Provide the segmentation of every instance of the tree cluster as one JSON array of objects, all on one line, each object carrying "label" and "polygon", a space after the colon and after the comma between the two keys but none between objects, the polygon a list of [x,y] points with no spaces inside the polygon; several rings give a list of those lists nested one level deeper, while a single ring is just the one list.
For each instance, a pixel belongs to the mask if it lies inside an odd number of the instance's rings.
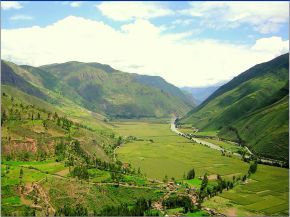
[{"label": "tree cluster", "polygon": [[193,211],[193,207],[194,208],[191,200],[188,196],[184,195],[175,195],[170,197],[169,197],[165,200],[162,203],[163,206],[166,206],[166,208],[172,208],[183,207],[184,209],[184,213],[187,213],[189,211]]},{"label": "tree cluster", "polygon": [[82,204],[78,204],[74,207],[68,205],[64,205],[64,207],[60,208],[56,211],[55,216],[88,216],[88,209],[84,206]]},{"label": "tree cluster", "polygon": [[133,206],[129,206],[128,204],[122,204],[118,206],[107,206],[105,207],[100,211],[99,212],[95,211],[94,214],[96,216],[158,216],[158,213],[151,210],[151,199],[147,200],[143,198],[139,198]]}]

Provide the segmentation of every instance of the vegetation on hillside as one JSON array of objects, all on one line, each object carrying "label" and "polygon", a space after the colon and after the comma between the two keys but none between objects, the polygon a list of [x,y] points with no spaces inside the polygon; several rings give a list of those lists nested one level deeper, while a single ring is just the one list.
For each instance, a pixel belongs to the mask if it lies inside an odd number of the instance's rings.
[{"label": "vegetation on hillside", "polygon": [[179,124],[189,124],[201,130],[211,131],[215,131],[219,130],[219,137],[235,141],[243,145],[247,145],[255,154],[266,157],[282,160],[288,162],[289,139],[288,126],[289,115],[288,114],[289,91],[288,87],[289,81],[289,73],[288,69],[289,65],[289,54],[285,54],[268,62],[260,64],[249,69],[218,89],[204,102],[199,106],[190,112],[179,121]]}]

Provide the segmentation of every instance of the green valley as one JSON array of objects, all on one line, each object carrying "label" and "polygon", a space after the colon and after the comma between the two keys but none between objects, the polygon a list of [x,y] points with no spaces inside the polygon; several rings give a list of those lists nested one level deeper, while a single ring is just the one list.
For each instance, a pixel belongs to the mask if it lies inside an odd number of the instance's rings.
[{"label": "green valley", "polygon": [[161,216],[165,217],[194,216],[240,217],[289,216],[289,1],[238,1],[23,1],[1,0],[1,92],[1,203],[0,216],[50,217],[79,216]]},{"label": "green valley", "polygon": [[[288,215],[289,199],[288,169],[258,164],[255,157],[277,157],[277,159],[287,159],[286,148],[286,139],[288,135],[288,90],[285,67],[285,57],[281,56],[268,67],[261,66],[249,76],[245,73],[216,91],[208,100],[188,113],[194,107],[193,98],[159,77],[125,73],[114,69],[107,65],[96,63],[71,62],[34,67],[26,65],[17,65],[11,62],[2,61],[1,109],[2,157],[1,163],[2,215],[9,216],[131,216],[182,215],[186,216],[233,215],[251,216],[270,215]],[[256,155],[248,157],[244,145],[248,146]],[[205,145],[209,143],[221,148],[216,150]],[[261,99],[257,105],[251,106],[254,99]],[[184,117],[173,123],[175,116]],[[191,136],[198,138],[200,142],[193,141]],[[176,125],[180,131],[171,128]],[[276,87],[269,88],[270,83]],[[245,85],[238,88],[234,85]]]}]

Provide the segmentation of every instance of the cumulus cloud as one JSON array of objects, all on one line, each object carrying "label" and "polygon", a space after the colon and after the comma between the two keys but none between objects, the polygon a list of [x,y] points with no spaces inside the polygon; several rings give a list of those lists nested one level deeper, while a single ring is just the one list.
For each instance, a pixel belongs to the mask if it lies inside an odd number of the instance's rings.
[{"label": "cumulus cloud", "polygon": [[278,56],[282,53],[285,53],[289,51],[289,41],[283,41],[281,37],[271,36],[273,37],[258,39],[256,42],[253,46],[252,48],[254,51],[267,52],[272,52],[274,56]]},{"label": "cumulus cloud", "polygon": [[202,25],[208,27],[217,29],[225,27],[228,28],[234,28],[238,27],[243,24],[251,25],[254,30],[264,34],[277,32],[281,27],[284,24],[288,23],[289,15],[289,3],[287,2],[221,2],[192,2],[190,9],[181,10],[180,13],[185,15],[189,15],[195,17],[203,17]]},{"label": "cumulus cloud", "polygon": [[16,21],[19,20],[32,20],[33,18],[33,17],[26,15],[15,15],[11,17],[10,16],[10,20]]},{"label": "cumulus cloud", "polygon": [[22,8],[22,6],[19,2],[15,1],[1,1],[1,9],[5,10],[14,9],[18,9]]},{"label": "cumulus cloud", "polygon": [[114,20],[123,21],[129,20],[137,18],[143,18],[147,19],[152,18],[164,16],[174,14],[172,13],[174,12],[169,9],[162,6],[161,4],[149,2],[103,2],[101,3],[96,5],[97,9],[99,9],[103,15],[108,17]]},{"label": "cumulus cloud", "polygon": [[251,44],[247,45],[243,44],[238,45],[220,41],[212,40],[196,40],[188,38],[188,33],[173,34],[173,33],[164,34],[159,26],[152,24],[149,20],[138,19],[128,24],[124,25],[118,30],[102,22],[87,19],[79,17],[69,16],[51,25],[44,27],[35,27],[16,29],[2,29],[1,46],[2,58],[21,64],[39,65],[64,62],[74,60],[86,62],[98,62],[108,64],[117,69],[129,72],[136,73],[162,76],[168,81],[176,85],[183,86],[199,86],[213,84],[222,80],[227,80],[256,64],[266,61],[288,51],[288,41],[284,41],[279,37],[264,38],[257,40],[255,44]]}]

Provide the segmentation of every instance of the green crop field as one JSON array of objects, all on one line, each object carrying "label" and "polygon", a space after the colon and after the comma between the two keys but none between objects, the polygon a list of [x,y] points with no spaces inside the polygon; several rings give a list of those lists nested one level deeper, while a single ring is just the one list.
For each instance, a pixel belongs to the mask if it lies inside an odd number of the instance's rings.
[{"label": "green crop field", "polygon": [[[219,174],[228,177],[233,175],[237,176],[246,174],[249,164],[244,162],[237,158],[221,156],[221,153],[203,146],[195,144],[184,138],[176,135],[170,131],[169,124],[163,124],[140,122],[122,122],[120,123],[114,123],[116,131],[123,136],[134,136],[145,141],[134,141],[123,145],[117,150],[118,158],[124,162],[131,163],[133,167],[138,168],[150,178],[156,178],[162,180],[166,174],[169,178],[174,177],[180,179],[189,169],[194,168],[197,176],[201,176],[206,172],[209,174]],[[224,213],[228,213],[234,212],[241,215],[249,214],[264,214],[268,215],[279,214],[286,214],[288,209],[288,170],[286,169],[262,165],[259,165],[256,174],[252,175],[248,183],[243,185],[236,186],[233,190],[225,191],[224,193],[205,202],[206,206],[215,208]],[[193,180],[183,181],[190,185]],[[230,147],[234,146],[226,143]],[[153,142],[148,141],[151,138]],[[263,205],[265,202],[268,206]],[[195,182],[192,184],[199,184]]]},{"label": "green crop field", "polygon": [[[237,213],[254,212],[255,214],[266,215],[288,215],[289,204],[289,185],[288,170],[286,169],[274,167],[263,165],[259,165],[256,173],[252,175],[248,183],[244,185],[240,185],[229,191],[223,193],[219,196],[228,200],[216,200],[216,198],[213,198],[206,202],[205,201],[205,205],[211,207],[216,208],[220,211],[226,213],[228,209],[233,207]],[[225,206],[221,206],[222,203]]]},{"label": "green crop field", "polygon": [[[241,161],[240,159],[221,156],[221,152],[194,143],[182,137],[180,137],[171,132],[169,128],[169,124],[161,124],[141,122],[124,122],[120,123],[115,123],[116,129],[121,135],[126,136],[132,135],[145,140],[143,141],[135,141],[122,145],[117,151],[118,157],[122,161],[131,163],[133,167],[138,168],[140,167],[141,171],[151,178],[156,178],[162,180],[166,174],[169,178],[173,177],[179,179],[183,177],[183,174],[188,172],[192,167],[196,169],[197,176],[201,176],[205,173],[212,174],[228,175],[240,173],[240,175],[244,174],[248,169],[248,164]],[[148,141],[151,138],[153,142]]]},{"label": "green crop field", "polygon": [[215,144],[223,148],[224,149],[225,149],[232,152],[239,152],[237,151],[241,149],[241,147],[239,147],[239,146],[226,141],[220,141],[215,139],[211,139],[203,138],[202,140]]}]

